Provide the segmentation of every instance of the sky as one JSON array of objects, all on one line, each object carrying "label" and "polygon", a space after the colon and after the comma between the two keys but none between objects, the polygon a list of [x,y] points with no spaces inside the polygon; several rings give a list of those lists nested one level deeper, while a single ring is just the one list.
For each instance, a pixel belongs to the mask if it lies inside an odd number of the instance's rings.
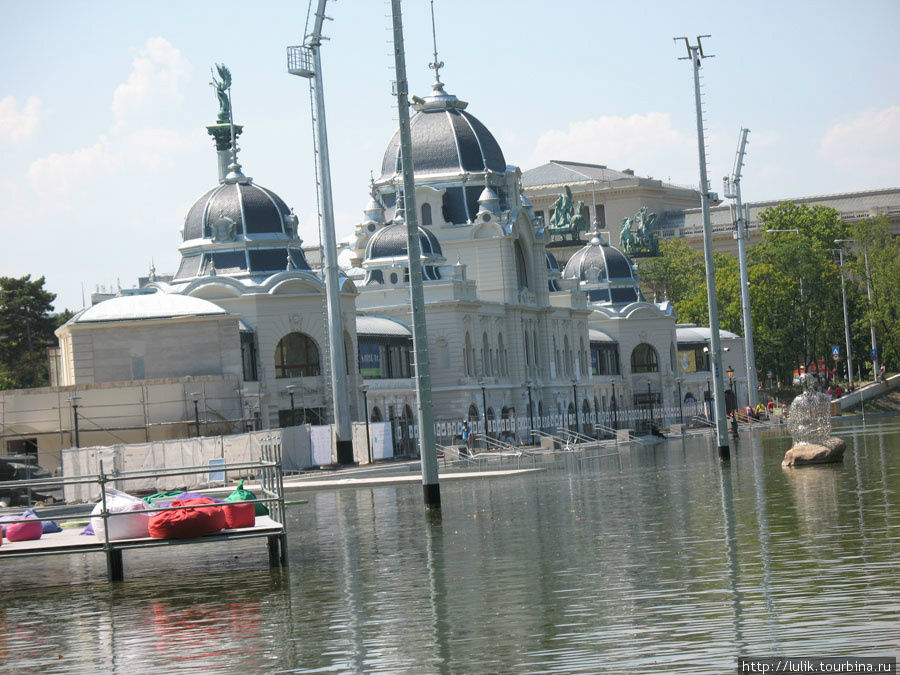
[{"label": "sky", "polygon": [[[676,36],[707,34],[702,72],[708,169],[712,189],[721,192],[721,177],[731,173],[741,127],[751,129],[741,184],[744,202],[900,186],[900,4],[896,0],[699,2],[575,0],[434,0],[434,12],[442,80],[496,136],[508,162],[526,170],[553,159],[591,162],[689,186],[700,183],[692,69]],[[217,183],[216,156],[205,126],[214,122],[218,108],[209,69],[222,62],[232,71],[234,120],[245,127],[239,143],[244,173],[281,196],[300,216],[300,234],[307,244],[319,242],[308,82],[286,72],[286,46],[303,42],[308,2],[157,1],[137,3],[69,0],[33,3],[0,0],[0,236],[0,276],[46,276],[46,288],[57,295],[56,309],[79,309],[97,287],[129,288],[154,265],[159,274],[177,270],[183,220],[193,202]],[[337,236],[349,235],[367,203],[370,171],[378,175],[384,150],[397,124],[389,3],[385,0],[345,0],[327,5],[326,41],[321,50]],[[406,60],[411,94],[430,93],[433,44],[429,1],[405,0],[403,7]]]}]

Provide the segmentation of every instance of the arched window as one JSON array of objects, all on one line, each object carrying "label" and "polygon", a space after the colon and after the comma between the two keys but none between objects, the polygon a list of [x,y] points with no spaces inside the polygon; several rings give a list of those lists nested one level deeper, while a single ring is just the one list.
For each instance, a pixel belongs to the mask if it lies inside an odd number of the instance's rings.
[{"label": "arched window", "polygon": [[579,337],[579,360],[580,374],[583,376],[587,376],[587,353],[585,350],[583,337]]},{"label": "arched window", "polygon": [[514,245],[517,280],[519,290],[530,288],[528,278],[526,262],[525,256],[520,243],[515,240]]},{"label": "arched window", "polygon": [[585,398],[582,405],[582,415],[581,419],[582,427],[582,433],[586,434],[590,434],[592,427],[590,416],[591,414],[591,409],[589,401]]},{"label": "arched window", "polygon": [[526,330],[524,333],[525,359],[526,363],[526,368],[529,373],[532,369],[532,353],[530,344],[528,331]]},{"label": "arched window", "polygon": [[468,376],[474,376],[474,367],[473,350],[470,335],[467,331],[464,340],[464,352],[465,374]]},{"label": "arched window", "polygon": [[421,209],[421,225],[426,226],[432,225],[432,212],[431,205],[427,202],[422,204]]},{"label": "arched window", "polygon": [[376,405],[372,410],[370,416],[370,421],[374,423],[383,421],[383,416],[381,411]]},{"label": "arched window", "polygon": [[535,369],[536,373],[540,367],[540,353],[536,330],[532,331],[532,345],[533,361]]},{"label": "arched window", "polygon": [[304,377],[320,375],[319,351],[317,345],[308,335],[298,332],[292,332],[282,338],[278,343],[275,349],[275,362],[276,378]]},{"label": "arched window", "polygon": [[498,333],[498,338],[499,373],[502,376],[508,376],[508,359],[502,333]]},{"label": "arched window", "polygon": [[641,343],[634,348],[631,357],[631,369],[633,373],[642,373],[659,372],[658,354],[655,349],[650,345],[646,343]]},{"label": "arched window", "polygon": [[484,375],[491,375],[490,351],[488,338],[486,332],[483,333],[482,356],[482,366]]},{"label": "arched window", "polygon": [[563,356],[564,366],[564,370],[566,374],[570,376],[573,374],[572,361],[572,355],[568,338],[567,334],[564,338]]}]

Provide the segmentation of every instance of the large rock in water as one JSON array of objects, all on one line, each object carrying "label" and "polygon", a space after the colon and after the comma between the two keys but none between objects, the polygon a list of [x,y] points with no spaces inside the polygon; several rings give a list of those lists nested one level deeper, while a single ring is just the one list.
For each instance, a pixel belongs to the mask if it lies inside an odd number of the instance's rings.
[{"label": "large rock in water", "polygon": [[822,444],[817,444],[802,442],[795,445],[787,451],[781,466],[795,466],[836,462],[841,462],[846,445],[843,439],[835,437],[830,437]]}]

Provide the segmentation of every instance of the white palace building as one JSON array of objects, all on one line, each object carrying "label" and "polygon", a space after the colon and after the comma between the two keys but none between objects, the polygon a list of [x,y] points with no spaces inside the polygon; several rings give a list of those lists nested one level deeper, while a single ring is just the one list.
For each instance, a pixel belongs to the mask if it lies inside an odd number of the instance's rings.
[{"label": "white palace building", "polygon": [[[594,436],[615,425],[646,431],[699,414],[709,381],[708,329],[679,325],[672,305],[647,301],[641,294],[635,264],[596,229],[567,249],[551,245],[548,231],[523,190],[522,170],[508,162],[492,133],[437,79],[430,94],[414,106],[411,130],[437,443],[452,443],[465,419],[477,434],[512,442],[530,442],[532,430],[570,429]],[[53,387],[1,393],[4,450],[36,450],[43,465],[57,467],[60,450],[75,444],[73,415],[79,416],[82,446],[303,426],[321,427],[332,422],[324,280],[296,233],[297,218],[281,198],[248,178],[218,136],[219,179],[186,214],[179,270],[171,277],[149,277],[143,285],[83,310],[57,331],[60,347],[52,352]],[[405,223],[402,210],[399,139],[396,133],[385,149],[380,176],[372,181],[364,217],[341,252],[341,300],[352,419],[390,427],[394,455],[415,455],[415,402]],[[734,370],[738,399],[746,386],[740,337],[722,331],[726,367]],[[675,194],[682,208],[697,204],[684,189]],[[365,462],[365,448],[354,455]]]}]

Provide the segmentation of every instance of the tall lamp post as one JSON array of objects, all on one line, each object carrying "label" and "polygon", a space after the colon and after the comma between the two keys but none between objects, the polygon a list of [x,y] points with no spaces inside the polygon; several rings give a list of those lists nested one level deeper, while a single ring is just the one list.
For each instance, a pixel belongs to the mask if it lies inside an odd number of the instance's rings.
[{"label": "tall lamp post", "polygon": [[195,416],[195,429],[196,431],[195,436],[199,437],[200,435],[199,405],[200,392],[191,392],[189,395],[193,401]]},{"label": "tall lamp post", "polygon": [[573,397],[573,403],[575,420],[576,430],[577,434],[581,432],[581,427],[579,419],[577,395],[577,387],[576,383],[577,381],[573,379],[572,381]]},{"label": "tall lamp post", "polygon": [[295,406],[294,391],[297,385],[291,384],[285,387],[285,388],[289,395],[290,399],[290,409],[291,413],[290,418],[290,426],[296,426],[295,415]]},{"label": "tall lamp post", "polygon": [[487,409],[486,396],[486,387],[484,381],[480,381],[479,384],[481,389],[483,402],[483,410],[484,432],[484,437],[485,447],[487,447],[488,429]]},{"label": "tall lamp post", "polygon": [[532,392],[531,390],[532,384],[529,380],[526,384],[528,395],[528,400],[529,422],[530,427],[529,432],[530,443],[534,446],[534,434],[533,411]]},{"label": "tall lamp post", "polygon": [[680,423],[683,428],[684,422],[683,417],[683,405],[682,388],[681,386],[682,382],[680,378],[677,381],[678,392],[679,406],[680,419]]},{"label": "tall lamp post", "polygon": [[78,416],[78,401],[81,397],[78,395],[71,395],[67,400],[72,404],[74,427],[75,447],[80,447],[79,425]]},{"label": "tall lamp post", "polygon": [[852,361],[851,343],[847,302],[845,290],[845,283],[843,261],[843,248],[838,249],[839,255],[839,259],[843,312],[845,328],[845,339],[847,354],[847,362],[848,382],[851,388],[853,384]]},{"label": "tall lamp post", "polygon": [[654,425],[653,402],[651,387],[651,383],[648,379],[647,386],[647,400],[649,408],[650,416],[650,422],[651,434]]},{"label": "tall lamp post", "polygon": [[[871,351],[873,363],[873,380],[877,380],[879,368],[876,336],[873,320],[870,315],[870,322]],[[866,276],[866,286],[868,302],[871,310],[872,304],[872,293],[870,281],[870,276],[868,256],[866,247],[864,247],[864,257]],[[835,244],[855,242],[853,239],[839,239],[834,241]]]},{"label": "tall lamp post", "polygon": [[367,397],[368,389],[368,385],[364,384],[360,387],[363,393],[364,399],[364,408],[366,428],[367,450],[368,460],[371,465],[373,462],[373,457],[370,436],[370,424],[368,408],[368,401]]},{"label": "tall lamp post", "polygon": [[615,382],[613,381],[611,382],[612,392],[612,405],[614,417],[614,429],[618,430],[618,416],[617,403],[615,391]]}]

